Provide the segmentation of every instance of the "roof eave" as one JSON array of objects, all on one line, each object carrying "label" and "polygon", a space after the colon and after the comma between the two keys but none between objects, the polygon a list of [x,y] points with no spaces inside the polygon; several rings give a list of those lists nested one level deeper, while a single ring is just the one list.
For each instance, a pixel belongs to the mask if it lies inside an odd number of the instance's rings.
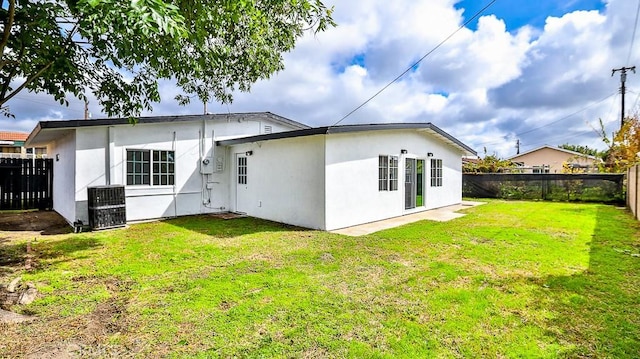
[{"label": "roof eave", "polygon": [[42,129],[41,122],[39,122],[28,136],[26,140],[25,141],[25,146],[27,147],[31,147],[31,145],[34,140],[38,135]]},{"label": "roof eave", "polygon": [[430,131],[431,133],[445,142],[461,150],[464,155],[478,155],[475,151],[463,143],[431,123],[388,123],[386,124],[368,124],[339,126],[331,127],[331,126],[311,128],[303,130],[296,130],[263,135],[251,136],[234,139],[224,140],[215,142],[218,145],[227,146],[255,142],[289,138],[301,137],[313,135],[358,132],[384,130],[413,129]]}]

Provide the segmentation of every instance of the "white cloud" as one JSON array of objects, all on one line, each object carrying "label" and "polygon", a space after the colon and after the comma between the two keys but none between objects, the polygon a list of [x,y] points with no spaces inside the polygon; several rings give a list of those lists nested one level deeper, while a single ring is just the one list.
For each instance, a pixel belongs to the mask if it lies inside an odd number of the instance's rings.
[{"label": "white cloud", "polygon": [[[504,20],[492,15],[481,16],[475,31],[465,27],[401,79],[348,118],[342,123],[430,121],[444,129],[482,153],[484,148],[505,157],[514,154],[516,139],[520,139],[524,147],[546,144],[556,145],[568,142],[602,147],[591,128],[602,117],[610,133],[618,124],[619,97],[613,96],[601,102],[603,98],[614,93],[619,85],[618,75],[611,77],[611,68],[631,65],[640,59],[640,44],[634,46],[630,63],[626,64],[637,3],[623,0],[609,0],[604,11],[577,11],[558,17],[548,17],[544,28],[525,27],[508,32]],[[255,85],[250,93],[238,93],[232,105],[210,104],[208,110],[212,112],[270,111],[312,125],[331,125],[368,99],[459,27],[464,21],[462,10],[455,9],[456,0],[430,0],[400,1],[364,0],[360,1],[333,1],[338,27],[319,34],[308,34],[299,41],[296,49],[285,55],[285,70]],[[36,119],[80,118],[82,105],[74,104],[72,109],[65,110],[56,105],[37,107],[27,101],[25,105],[12,105],[19,121],[0,122],[0,126],[30,130]],[[178,92],[170,82],[162,82],[163,102],[154,107],[154,115],[201,113],[204,107],[198,103],[179,108],[173,99]],[[630,108],[640,96],[640,75],[629,74],[627,100]],[[90,110],[97,114],[98,107],[92,101]],[[51,108],[58,109],[61,115],[52,114]]]}]

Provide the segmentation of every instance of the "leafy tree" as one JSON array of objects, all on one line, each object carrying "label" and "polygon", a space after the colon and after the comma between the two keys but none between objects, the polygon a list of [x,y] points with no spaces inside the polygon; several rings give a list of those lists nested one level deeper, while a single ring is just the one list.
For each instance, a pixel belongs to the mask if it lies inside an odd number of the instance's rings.
[{"label": "leafy tree", "polygon": [[579,145],[574,145],[566,143],[565,144],[559,145],[558,148],[565,149],[571,151],[580,153],[600,158],[602,158],[604,152],[587,146]]},{"label": "leafy tree", "polygon": [[214,99],[224,102],[232,101],[231,92],[235,90],[248,91],[253,83],[283,69],[282,53],[293,49],[296,40],[306,31],[322,31],[333,24],[332,11],[319,0],[225,0],[221,1],[181,0],[2,0],[0,8],[0,107],[8,114],[7,102],[23,90],[48,93],[62,104],[68,104],[65,97],[69,94],[84,100],[87,92],[93,93],[109,116],[136,116],[143,110],[152,110],[151,102],[159,102],[158,79],[174,79],[184,92],[176,98],[183,105],[195,97],[203,101]]},{"label": "leafy tree", "polygon": [[478,160],[474,162],[465,162],[463,165],[463,173],[501,173],[506,170],[513,169],[517,167],[514,163],[508,160],[501,159],[495,155],[485,155],[485,157]]},{"label": "leafy tree", "polygon": [[640,121],[637,115],[626,118],[624,124],[618,132],[610,140],[606,135],[602,121],[600,134],[603,140],[609,147],[605,154],[605,161],[601,169],[602,172],[610,172],[617,173],[624,172],[630,167],[636,164],[640,163]]}]

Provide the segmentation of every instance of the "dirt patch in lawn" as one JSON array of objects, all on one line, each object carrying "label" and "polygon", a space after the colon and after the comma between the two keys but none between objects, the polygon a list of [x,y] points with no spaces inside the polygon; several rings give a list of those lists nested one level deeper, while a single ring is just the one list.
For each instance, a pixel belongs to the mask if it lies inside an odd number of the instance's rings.
[{"label": "dirt patch in lawn", "polygon": [[0,211],[0,284],[6,284],[15,278],[13,273],[23,269],[30,270],[34,268],[37,255],[32,249],[31,244],[44,238],[49,235],[71,233],[72,229],[65,220],[57,213],[53,211]]},{"label": "dirt patch in lawn", "polygon": [[4,240],[14,237],[21,238],[36,235],[50,235],[72,233],[72,227],[68,224],[64,218],[54,211],[27,211],[17,212],[13,211],[3,212],[0,211],[0,231],[7,233],[2,233],[0,239],[0,244]]},{"label": "dirt patch in lawn", "polygon": [[[72,318],[58,318],[40,319],[28,326],[8,328],[6,339],[8,352],[26,354],[25,358],[82,358],[86,357],[107,358],[130,358],[138,356],[145,348],[144,340],[135,337],[128,333],[128,329],[131,324],[126,313],[126,303],[114,298],[98,304],[92,313]],[[41,336],[25,338],[23,334],[29,331],[39,332]],[[110,338],[116,341],[110,343]]]}]

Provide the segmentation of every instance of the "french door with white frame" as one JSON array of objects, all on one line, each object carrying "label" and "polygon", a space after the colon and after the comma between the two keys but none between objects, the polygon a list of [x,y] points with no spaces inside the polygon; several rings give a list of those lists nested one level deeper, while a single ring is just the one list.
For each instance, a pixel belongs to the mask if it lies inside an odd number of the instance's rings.
[{"label": "french door with white frame", "polygon": [[413,209],[417,207],[421,207],[425,205],[424,191],[425,177],[425,159],[405,158],[405,194],[404,198],[405,204],[405,209]]}]

